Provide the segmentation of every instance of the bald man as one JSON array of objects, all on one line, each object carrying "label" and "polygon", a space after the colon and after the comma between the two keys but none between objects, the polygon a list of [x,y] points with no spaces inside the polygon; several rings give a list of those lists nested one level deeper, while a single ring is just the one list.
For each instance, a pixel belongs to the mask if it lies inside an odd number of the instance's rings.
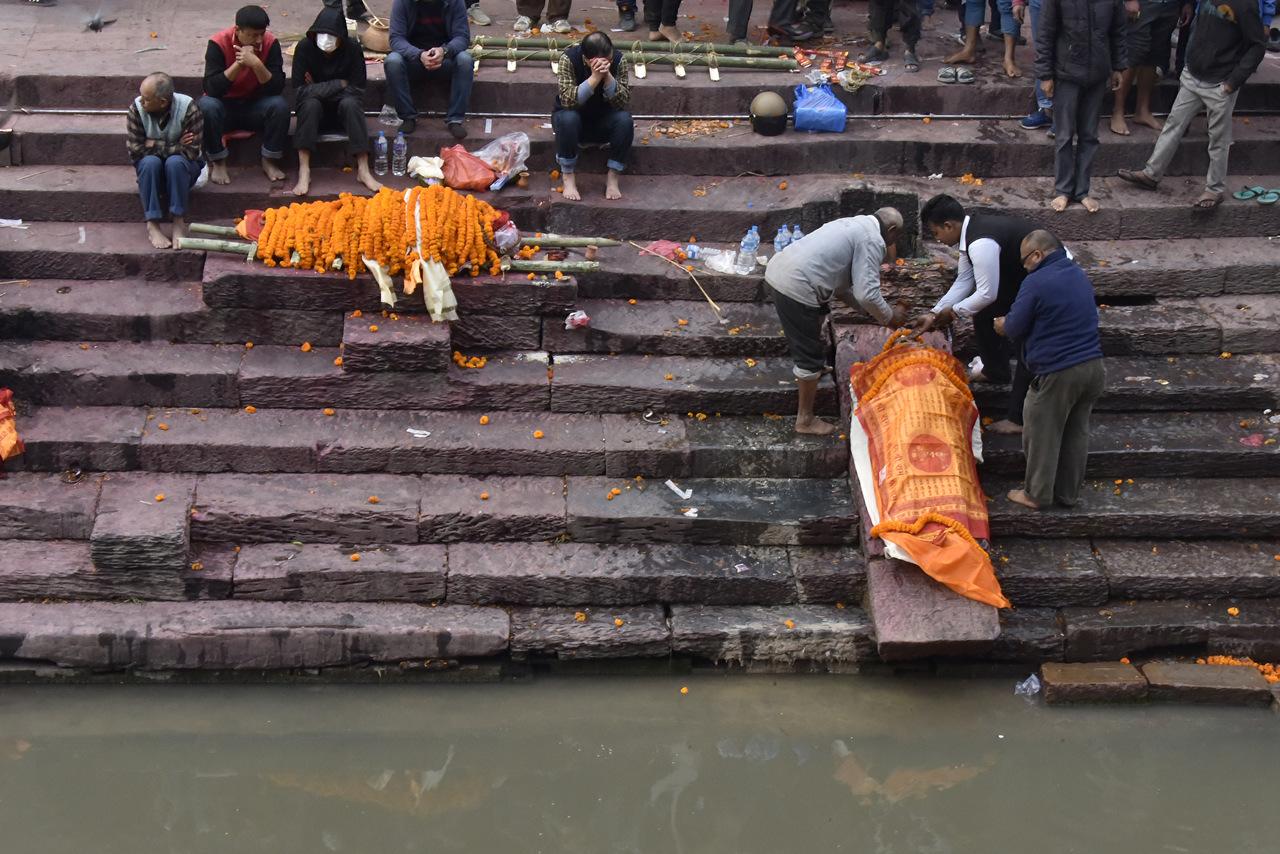
[{"label": "bald man", "polygon": [[1028,274],[1008,315],[994,320],[995,330],[1018,344],[1032,380],[1023,408],[1023,444],[1026,460],[1024,488],[1011,490],[1007,496],[1010,501],[1036,511],[1053,504],[1068,507],[1077,504],[1086,471],[1090,414],[1106,385],[1099,331],[1099,318],[1093,286],[1084,270],[1070,258],[1060,241],[1047,231],[1035,230],[1021,242],[1021,256]]},{"label": "bald man", "polygon": [[[172,77],[158,72],[147,76],[140,85],[139,94],[128,110],[126,145],[136,171],[149,240],[156,249],[178,248],[178,242],[185,234],[185,218],[190,192],[204,167],[202,151],[203,116],[192,98],[175,92]],[[173,224],[172,237],[166,235],[161,227],[166,199]]]},{"label": "bald man", "polygon": [[851,307],[867,312],[880,324],[895,327],[905,323],[908,307],[902,303],[891,308],[881,293],[880,269],[889,247],[895,246],[904,225],[901,212],[888,206],[870,214],[833,220],[789,246],[769,260],[765,275],[781,325],[790,346],[799,393],[796,432],[828,436],[836,427],[815,417],[813,411],[818,382],[823,373],[832,369],[828,364],[828,346],[823,336],[823,325],[832,298],[837,298]]}]

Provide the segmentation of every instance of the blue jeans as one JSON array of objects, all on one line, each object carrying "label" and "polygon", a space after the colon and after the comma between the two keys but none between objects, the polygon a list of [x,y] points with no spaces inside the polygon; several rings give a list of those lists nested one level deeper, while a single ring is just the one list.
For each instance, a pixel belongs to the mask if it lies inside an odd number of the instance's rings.
[{"label": "blue jeans", "polygon": [[384,62],[385,74],[397,114],[402,120],[417,117],[410,83],[443,78],[450,78],[450,93],[446,119],[448,123],[462,122],[465,117],[473,85],[474,65],[471,53],[464,51],[454,56],[446,58],[440,68],[428,71],[420,62],[407,61],[400,53],[388,53]]},{"label": "blue jeans", "polygon": [[1013,14],[1012,0],[998,0],[997,5],[1000,13],[1001,27],[1001,33],[1006,36],[1018,36],[1020,25]]},{"label": "blue jeans", "polygon": [[935,0],[920,0],[917,5],[918,11],[921,18],[932,16],[934,13],[936,6]]},{"label": "blue jeans", "polygon": [[977,28],[981,26],[984,20],[987,3],[986,0],[965,0],[962,7],[963,15],[963,23],[966,28]]},{"label": "blue jeans", "polygon": [[[1028,0],[1029,13],[1032,33],[1031,43],[1034,51],[1036,43],[1037,24],[1042,6],[1043,0]],[[1034,86],[1035,95],[1038,108],[1045,111],[1052,109],[1053,101],[1044,93],[1039,81],[1035,81]]]},{"label": "blue jeans", "polygon": [[584,143],[607,144],[609,151],[608,168],[617,172],[625,171],[634,136],[634,123],[630,112],[612,109],[589,117],[587,122],[578,110],[562,109],[553,112],[552,119],[557,151],[557,161],[563,173],[572,174],[575,170],[580,145]]},{"label": "blue jeans", "polygon": [[163,160],[158,155],[146,155],[136,162],[135,167],[145,220],[151,222],[164,219],[163,198],[168,198],[170,215],[177,217],[185,216],[190,193],[204,166],[203,162],[190,160],[182,155],[172,155]]},{"label": "blue jeans", "polygon": [[288,139],[291,111],[288,101],[282,96],[264,96],[251,101],[232,100],[203,96],[197,101],[204,120],[204,153],[210,162],[224,160],[230,155],[223,142],[223,135],[230,131],[241,130],[253,131],[262,134],[261,156],[270,159],[282,158]]}]

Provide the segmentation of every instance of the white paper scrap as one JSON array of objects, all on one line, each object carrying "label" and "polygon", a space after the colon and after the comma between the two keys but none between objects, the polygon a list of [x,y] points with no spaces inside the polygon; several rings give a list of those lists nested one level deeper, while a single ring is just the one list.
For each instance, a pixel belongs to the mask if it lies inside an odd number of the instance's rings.
[{"label": "white paper scrap", "polygon": [[688,500],[693,494],[693,489],[686,490],[682,490],[673,480],[669,479],[664,484],[674,492],[677,496],[683,500]]}]

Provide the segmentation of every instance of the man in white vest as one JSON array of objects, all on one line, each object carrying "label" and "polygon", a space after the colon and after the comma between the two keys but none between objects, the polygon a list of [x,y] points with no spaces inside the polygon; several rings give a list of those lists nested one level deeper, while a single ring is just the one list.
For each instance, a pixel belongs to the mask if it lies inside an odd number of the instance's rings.
[{"label": "man in white vest", "polygon": [[[149,75],[142,81],[138,96],[129,108],[127,122],[127,149],[136,169],[141,200],[149,238],[157,249],[178,248],[178,242],[185,234],[185,218],[190,194],[204,166],[202,151],[203,116],[192,98],[175,92],[172,77],[158,72]],[[164,217],[166,200],[173,225],[172,237],[166,235],[160,225]]]}]

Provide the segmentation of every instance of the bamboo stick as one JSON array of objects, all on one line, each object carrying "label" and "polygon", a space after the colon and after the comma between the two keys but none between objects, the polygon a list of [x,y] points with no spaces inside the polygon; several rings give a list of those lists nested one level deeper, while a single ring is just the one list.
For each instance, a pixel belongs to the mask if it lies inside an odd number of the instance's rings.
[{"label": "bamboo stick", "polygon": [[[698,66],[707,66],[713,62],[718,68],[739,68],[763,70],[781,70],[790,71],[799,69],[798,63],[793,59],[785,59],[735,56],[718,56],[667,53],[663,54],[644,54],[644,61],[648,64]],[[517,61],[548,61],[554,58],[552,53],[545,50],[516,50],[514,55],[504,52],[486,50],[475,53],[473,58],[477,61],[489,60],[504,61],[513,59]]]},{"label": "bamboo stick", "polygon": [[193,234],[202,234],[235,239],[242,239],[234,227],[221,226],[197,223],[188,224],[188,231]]},{"label": "bamboo stick", "polygon": [[560,262],[525,260],[511,260],[503,265],[508,269],[514,272],[543,272],[584,273],[596,271],[600,266],[598,262],[588,261],[567,261]]},{"label": "bamboo stick", "polygon": [[691,279],[698,288],[712,309],[721,325],[725,325],[729,322],[723,315],[720,307],[710,296],[692,270],[676,262],[633,241],[628,241],[630,245],[639,249],[642,255],[651,255],[675,267]]},{"label": "bamboo stick", "polygon": [[[680,53],[685,55],[714,53],[722,57],[747,57],[774,58],[790,52],[788,48],[750,45],[717,44],[698,42],[682,42],[678,43],[639,41],[629,44],[618,38],[615,46],[624,52],[665,53]],[[473,45],[487,49],[506,49],[510,47],[521,49],[563,50],[576,45],[577,41],[542,38],[508,38],[481,35],[473,38]]]},{"label": "bamboo stick", "polygon": [[181,237],[179,241],[179,249],[235,254],[248,257],[255,251],[257,244],[224,240],[189,237]]},{"label": "bamboo stick", "polygon": [[522,238],[520,245],[525,246],[536,246],[556,248],[567,248],[597,246],[595,247],[614,247],[622,245],[620,241],[603,238],[589,237],[565,237],[547,234],[540,237],[532,237]]}]

